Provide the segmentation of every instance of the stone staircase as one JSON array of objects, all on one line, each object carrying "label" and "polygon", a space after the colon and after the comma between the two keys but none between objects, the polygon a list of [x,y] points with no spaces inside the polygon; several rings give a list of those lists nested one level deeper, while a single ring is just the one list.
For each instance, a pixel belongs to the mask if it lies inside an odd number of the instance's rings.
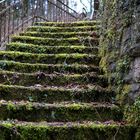
[{"label": "stone staircase", "polygon": [[0,52],[0,121],[0,140],[134,140],[135,128],[122,122],[123,115],[122,111],[114,102],[115,94],[108,89],[107,79],[103,74],[99,67],[98,47],[99,41],[98,31],[100,27],[98,21],[82,21],[84,22],[64,23],[45,23],[43,22],[37,23],[33,26],[28,28],[26,32],[22,33],[18,36],[13,36],[11,44],[7,44],[6,50]]}]

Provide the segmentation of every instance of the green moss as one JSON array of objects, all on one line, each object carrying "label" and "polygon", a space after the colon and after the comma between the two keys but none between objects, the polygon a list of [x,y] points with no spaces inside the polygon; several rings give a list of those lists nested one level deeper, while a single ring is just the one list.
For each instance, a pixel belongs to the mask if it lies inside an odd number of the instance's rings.
[{"label": "green moss", "polygon": [[108,70],[106,69],[108,69],[107,56],[106,57],[102,57],[100,63],[101,64],[99,64],[105,75],[108,75]]},{"label": "green moss", "polygon": [[85,53],[96,54],[98,53],[98,49],[97,47],[93,47],[79,46],[53,46],[54,47],[50,46],[42,46],[30,44],[18,43],[9,43],[11,44],[7,44],[6,50],[9,51],[17,51],[24,52],[33,53],[37,53],[41,54],[39,53],[50,54],[66,53]]},{"label": "green moss", "polygon": [[[135,136],[136,128],[131,126],[119,125],[113,124],[106,126],[103,124],[99,124],[99,125],[94,123],[84,124],[72,124],[74,123],[68,124],[64,124],[60,126],[56,126],[44,124],[20,124],[11,124],[13,125],[9,128],[7,128],[5,127],[6,123],[5,124],[1,124],[1,125],[3,129],[0,129],[1,134],[3,133],[10,137],[11,138],[15,140],[26,140],[30,139],[35,140],[52,140],[52,138],[55,139],[60,140],[64,139],[66,140],[70,138],[74,140],[87,140],[100,139],[104,138],[104,140],[111,140],[115,138],[117,138],[117,140],[134,140]],[[14,135],[14,131],[16,128],[17,133],[15,134]],[[10,133],[6,133],[10,131],[12,132]],[[10,136],[11,133],[11,137]]]},{"label": "green moss", "polygon": [[99,72],[99,67],[93,65],[87,66],[89,65],[79,64],[66,65],[62,64],[42,64],[38,63],[34,64],[27,63],[23,63],[11,61],[7,61],[1,60],[0,62],[0,66],[1,70],[6,70],[10,71],[19,72],[28,73],[41,71],[42,72],[48,73],[59,72],[59,73],[64,69],[65,69],[65,73],[69,73],[69,72],[82,74],[83,73],[95,71],[93,72]]},{"label": "green moss", "polygon": [[130,104],[130,101],[128,95],[130,93],[132,86],[129,84],[122,84],[124,85],[120,85],[119,89],[117,90],[122,92],[119,94],[117,94],[116,99],[118,103],[123,105],[129,102]]},{"label": "green moss", "polygon": [[51,38],[64,38],[79,37],[89,37],[90,36],[90,32],[60,32],[56,33],[42,32],[28,32],[30,31],[24,33],[20,33],[20,36],[31,36],[36,37]]},{"label": "green moss", "polygon": [[2,98],[5,100],[17,100],[17,101],[21,100],[39,102],[48,102],[50,103],[64,101],[68,101],[73,100],[87,102],[96,101],[100,102],[104,101],[108,102],[111,101],[114,96],[115,96],[113,92],[110,91],[105,89],[98,86],[94,87],[96,86],[91,87],[88,89],[80,89],[78,88],[77,90],[72,88],[64,89],[66,88],[50,88],[52,87],[44,88],[31,88],[20,86],[13,85],[13,86],[4,85],[0,85],[0,89],[1,97]]},{"label": "green moss", "polygon": [[138,97],[135,102],[131,105],[126,105],[125,108],[124,114],[124,118],[128,123],[138,126],[140,126],[140,97]]},{"label": "green moss", "polygon": [[97,30],[95,31],[99,30],[99,26],[84,26],[70,27],[72,28],[66,27],[56,27],[42,26],[32,26],[28,28],[27,27],[27,31],[31,31],[44,32],[81,32],[95,30],[93,31]]},{"label": "green moss", "polygon": [[60,39],[48,38],[37,37],[21,36],[13,36],[12,38],[12,42],[17,42],[26,43],[38,45],[42,45],[55,46],[62,46],[77,45],[87,45],[92,44],[97,45],[98,43],[98,39],[93,38],[89,37],[85,38],[64,38],[66,39],[62,38],[64,39],[58,38]]},{"label": "green moss", "polygon": [[8,111],[12,110],[16,110],[16,107],[14,103],[10,101],[9,101],[7,105],[7,107]]},{"label": "green moss", "polygon": [[116,92],[118,93],[117,98],[117,99],[120,103],[124,104],[129,101],[128,94],[131,88],[131,86],[125,83],[124,79],[127,74],[128,74],[131,61],[131,60],[128,56],[124,56],[124,57],[118,60],[116,64],[115,78],[116,88],[117,86]]},{"label": "green moss", "polygon": [[[52,86],[65,86],[67,82],[68,86],[70,84],[97,84],[101,86],[106,87],[106,77],[102,76],[98,76],[96,73],[78,74],[45,74],[40,72],[32,74],[26,73],[21,73],[6,71],[0,71],[0,83],[6,85],[8,84],[13,85],[29,86],[33,86],[37,83],[41,84],[43,86],[47,85],[45,84]],[[2,76],[6,75],[5,76],[5,77]]]},{"label": "green moss", "polygon": [[[124,7],[124,2],[120,3],[118,1],[114,0],[108,1],[110,0],[105,0],[102,5],[104,10],[102,11],[101,16],[102,14],[101,21],[102,27],[101,32],[99,52],[99,55],[101,58],[100,66],[102,67],[106,75],[108,76],[109,80],[110,87],[115,91],[117,95],[116,100],[117,98],[118,103],[124,104],[130,100],[128,96],[131,87],[127,84],[126,78],[129,72],[130,68],[131,61],[132,61],[129,55],[126,56],[127,50],[132,44],[129,41],[129,38],[126,42],[126,37],[125,35],[130,27],[132,22],[132,10],[126,10],[121,10],[121,7]],[[127,6],[128,9],[131,9],[131,7],[134,3],[131,6],[131,1]]]},{"label": "green moss", "polygon": [[[129,101],[128,97],[128,94],[130,90],[130,86],[125,85],[125,83],[124,79],[127,75],[128,74],[131,61],[132,60],[128,57],[130,56],[121,56],[119,55],[119,51],[115,48],[109,49],[107,45],[110,42],[106,40],[108,39],[104,40],[106,41],[102,40],[101,41],[100,45],[102,45],[99,51],[101,51],[99,56],[101,57],[100,66],[103,70],[104,74],[108,77],[108,81],[110,85],[112,88],[116,93],[117,94],[116,99],[118,102],[119,103],[124,104]],[[110,37],[108,38],[115,38],[114,36]]]},{"label": "green moss", "polygon": [[83,54],[77,54],[79,53],[71,54],[37,54],[21,52],[9,51],[1,51],[0,54],[0,59],[3,60],[1,59],[7,60],[11,60],[24,63],[34,63],[51,64],[63,64],[65,62],[68,64],[72,64],[76,63],[83,64],[92,64],[94,62],[95,65],[98,65],[100,59],[96,56],[95,55]]},{"label": "green moss", "polygon": [[32,111],[34,106],[33,105],[31,102],[27,102],[26,107],[25,105],[26,109],[26,110],[31,111]]},{"label": "green moss", "polygon": [[114,40],[114,39],[116,35],[116,30],[115,32],[114,28],[111,28],[107,30],[106,35],[109,40]]},{"label": "green moss", "polygon": [[75,104],[73,104],[69,106],[70,110],[77,110],[77,111],[81,109],[81,107],[84,108],[88,107],[85,105],[84,107],[83,105],[74,103]]},{"label": "green moss", "polygon": [[92,26],[100,24],[100,21],[96,21],[98,20],[94,21],[84,21],[72,22],[68,23],[70,22],[66,23],[62,22],[36,22],[35,25],[44,26],[48,26],[63,27],[71,27],[75,26],[73,27],[78,26]]},{"label": "green moss", "polygon": [[3,112],[0,116],[0,119],[5,119],[3,120],[12,119],[16,119],[24,121],[36,121],[34,122],[45,121],[51,122],[55,121],[58,122],[63,120],[63,122],[72,121],[85,121],[83,120],[89,121],[93,121],[97,120],[102,121],[113,120],[118,121],[122,119],[122,114],[120,110],[117,106],[113,105],[107,105],[105,106],[101,104],[96,104],[76,103],[68,103],[50,104],[40,103],[22,102],[4,102],[6,103],[1,103],[0,111]]}]

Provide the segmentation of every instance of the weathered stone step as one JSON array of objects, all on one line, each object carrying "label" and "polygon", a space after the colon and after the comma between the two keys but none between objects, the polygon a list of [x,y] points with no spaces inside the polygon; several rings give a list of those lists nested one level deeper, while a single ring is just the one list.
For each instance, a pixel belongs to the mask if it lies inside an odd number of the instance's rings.
[{"label": "weathered stone step", "polygon": [[[34,32],[31,32],[27,31],[29,32],[20,33],[20,36],[31,36],[36,37],[51,38],[64,38],[79,37],[88,37],[92,36],[92,32],[58,32],[54,33],[53,31],[53,33],[47,32],[36,32],[38,31]],[[98,35],[97,36],[98,38]]]},{"label": "weathered stone step", "polygon": [[68,23],[64,22],[35,22],[34,25],[37,26],[46,26],[61,27],[71,27],[75,26],[73,27],[78,26],[91,26],[100,25],[100,21],[80,21],[76,22],[66,22]]},{"label": "weathered stone step", "polygon": [[114,105],[115,104],[103,103],[105,104],[97,103],[77,103],[65,102],[49,104],[44,103],[32,102],[27,102],[23,101],[19,102],[15,101],[14,102],[10,101],[6,102],[8,101],[1,100],[0,103],[0,119],[3,120],[12,119],[16,119],[22,121],[33,121],[37,122],[42,121],[46,121],[50,122],[57,121],[61,121],[65,122],[72,121],[96,121],[94,120],[102,121],[113,120],[118,121],[122,119],[122,113],[118,106]]},{"label": "weathered stone step", "polygon": [[66,53],[81,53],[96,54],[97,56],[98,52],[98,47],[94,47],[80,46],[70,46],[72,45],[68,46],[43,46],[30,44],[22,43],[13,43],[15,42],[7,44],[6,50],[9,51],[16,51],[25,52],[32,53],[36,53],[40,54],[41,53],[47,54],[51,54],[55,53],[53,54]]},{"label": "weathered stone step", "polygon": [[98,66],[92,65],[76,64],[67,65],[63,64],[42,64],[38,63],[34,64],[28,63],[24,63],[16,62],[12,61],[0,60],[0,69],[3,70],[18,72],[25,73],[39,72],[52,73],[56,72],[61,73],[81,73],[79,74],[90,72],[97,72],[99,73],[100,71]]},{"label": "weathered stone step", "polygon": [[40,72],[29,74],[31,73],[20,73],[8,71],[0,71],[0,83],[3,84],[21,85],[22,86],[33,86],[37,84],[39,84],[43,86],[47,85],[54,86],[65,86],[71,84],[88,84],[90,83],[98,85],[105,87],[107,86],[107,78],[106,78],[102,75],[97,75],[97,73],[93,72],[92,73],[80,74],[63,74],[57,73],[51,74],[47,74]]},{"label": "weathered stone step", "polygon": [[123,125],[121,123],[117,123],[109,121],[100,123],[100,122],[73,122],[66,122],[68,123],[60,122],[54,122],[50,123],[44,122],[35,123],[31,122],[8,121],[1,121],[0,124],[0,138],[3,140],[52,140],[70,140],[68,139],[75,140],[112,140],[116,137],[116,140],[134,140],[135,138],[136,131],[136,127],[127,124]]},{"label": "weathered stone step", "polygon": [[65,65],[77,63],[78,64],[93,64],[98,65],[100,60],[100,58],[99,57],[95,55],[83,54],[73,53],[75,54],[41,54],[27,53],[23,52],[7,51],[0,51],[0,60],[12,60],[16,62],[29,63],[34,63],[51,64],[63,64]]},{"label": "weathered stone step", "polygon": [[22,100],[38,102],[44,102],[49,103],[66,101],[93,102],[112,102],[115,97],[115,96],[114,92],[111,91],[101,87],[97,85],[69,85],[64,87],[60,86],[61,87],[51,86],[45,86],[37,85],[30,87],[19,86],[13,85],[0,85],[0,99],[3,100],[15,100],[19,101]]},{"label": "weathered stone step", "polygon": [[98,26],[84,26],[70,27],[60,27],[46,26],[29,26],[31,27],[27,28],[27,31],[31,31],[44,32],[80,32],[93,31],[97,31],[101,28]]},{"label": "weathered stone step", "polygon": [[97,46],[99,44],[99,40],[96,38],[89,37],[85,38],[64,38],[66,39],[62,38],[64,39],[59,38],[61,39],[53,38],[46,38],[38,37],[22,36],[14,36],[10,39],[12,39],[12,42],[16,42],[27,43],[36,45],[40,45],[55,46],[63,46],[78,45],[85,45],[92,46],[90,45]]}]

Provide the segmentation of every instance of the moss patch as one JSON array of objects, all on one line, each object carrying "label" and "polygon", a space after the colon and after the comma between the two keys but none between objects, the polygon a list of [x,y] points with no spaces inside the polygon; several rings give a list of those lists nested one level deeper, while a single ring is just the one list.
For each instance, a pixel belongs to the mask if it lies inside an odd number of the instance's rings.
[{"label": "moss patch", "polygon": [[49,38],[64,38],[79,37],[88,37],[92,34],[89,32],[60,32],[56,33],[42,32],[27,32],[23,33],[20,33],[21,36],[28,36],[41,37],[46,38],[44,37]]},{"label": "moss patch", "polygon": [[17,51],[24,52],[33,53],[37,53],[41,54],[39,53],[50,54],[66,53],[80,53],[97,54],[98,52],[98,48],[96,47],[79,46],[71,46],[73,45],[67,46],[42,46],[30,44],[22,43],[9,43],[11,44],[7,44],[6,50],[9,51]]},{"label": "moss patch", "polygon": [[7,61],[1,60],[0,63],[0,68],[1,70],[5,70],[17,72],[29,73],[34,72],[39,72],[37,71],[48,73],[53,73],[54,71],[60,73],[60,72],[67,73],[80,73],[80,74],[88,72],[99,72],[99,67],[92,65],[88,65],[90,66],[86,65],[82,64],[83,65],[79,64],[66,65],[62,64],[42,64],[38,63],[38,64],[23,63],[11,61]]},{"label": "moss patch", "polygon": [[[37,124],[28,124],[20,123],[15,125],[15,124],[8,123],[4,122],[6,123],[1,124],[1,128],[0,131],[2,135],[3,133],[3,139],[10,138],[16,140],[26,140],[30,139],[35,140],[41,139],[39,140],[52,140],[52,138],[55,139],[60,140],[64,139],[66,140],[70,138],[74,140],[87,140],[100,139],[104,138],[104,140],[111,140],[115,138],[117,138],[117,140],[134,140],[135,133],[136,131],[135,127],[129,126],[123,126],[114,124],[110,125],[107,126],[103,124],[99,124],[99,125],[92,123],[86,124],[74,124],[72,123],[68,124],[64,124],[60,126],[59,125],[54,126],[52,123],[52,126],[48,124],[49,125]],[[17,133],[13,133],[16,132],[13,130],[16,130]]]},{"label": "moss patch", "polygon": [[43,26],[47,26],[62,27],[71,27],[75,26],[73,27],[80,26],[90,26],[99,25],[100,23],[100,21],[96,21],[98,20],[94,21],[85,21],[71,22],[66,23],[62,22],[36,22],[35,25]]},{"label": "moss patch", "polygon": [[71,54],[37,54],[21,52],[9,51],[1,51],[0,54],[0,59],[3,60],[1,59],[8,60],[12,60],[17,62],[28,63],[34,63],[51,64],[63,64],[65,65],[77,63],[82,64],[93,64],[98,65],[98,64],[100,60],[100,58],[94,55],[84,54],[77,54],[79,53]]},{"label": "moss patch", "polygon": [[34,26],[27,28],[27,31],[31,31],[46,32],[79,32],[90,31],[94,31],[92,30],[96,31],[99,30],[99,26],[84,26],[70,27],[72,28],[66,27],[57,27],[43,26]]},{"label": "moss patch", "polygon": [[73,75],[67,74],[69,75],[63,74],[47,74],[40,72],[32,74],[27,73],[19,73],[7,71],[0,71],[0,83],[3,84],[17,85],[26,86],[34,86],[36,84],[41,84],[43,86],[47,85],[54,86],[64,86],[72,84],[74,85],[83,84],[81,85],[88,84],[94,84],[106,87],[107,85],[107,80],[104,76],[100,75],[97,75],[96,73],[80,74],[71,74]]},{"label": "moss patch", "polygon": [[51,122],[56,121],[56,122],[64,120],[63,121],[63,122],[72,121],[93,121],[97,120],[102,121],[113,120],[118,121],[122,119],[122,114],[120,110],[117,106],[113,105],[105,104],[100,104],[96,103],[92,104],[82,103],[69,103],[49,104],[41,103],[23,102],[25,101],[17,102],[9,102],[1,101],[1,105],[0,110],[2,112],[0,115],[0,119],[4,120],[11,119],[17,119],[23,121],[36,121],[34,122],[43,121],[47,121]]},{"label": "moss patch", "polygon": [[91,37],[85,38],[68,38],[64,39],[64,38],[62,39],[58,38],[60,39],[50,38],[35,37],[23,36],[13,36],[12,38],[12,42],[17,42],[26,43],[38,45],[42,45],[55,46],[62,46],[77,45],[90,45],[90,44],[94,45],[98,45],[98,39],[92,38]]},{"label": "moss patch", "polygon": [[108,102],[112,101],[112,98],[114,98],[115,94],[111,91],[103,88],[99,86],[87,86],[85,90],[84,87],[78,88],[77,89],[70,87],[69,88],[63,87],[54,87],[56,88],[50,87],[46,88],[33,86],[31,87],[27,87],[12,85],[0,85],[0,97],[5,100],[18,100],[18,101],[22,100],[38,102],[48,102],[50,103],[64,101],[72,101],[91,102],[96,102],[94,101],[103,102]]}]

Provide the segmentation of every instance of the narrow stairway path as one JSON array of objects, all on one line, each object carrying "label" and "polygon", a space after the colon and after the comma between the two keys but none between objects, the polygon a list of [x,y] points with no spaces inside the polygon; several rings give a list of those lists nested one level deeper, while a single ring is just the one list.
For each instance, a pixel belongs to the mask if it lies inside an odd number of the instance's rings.
[{"label": "narrow stairway path", "polygon": [[65,23],[59,23],[43,22],[37,23],[33,26],[28,28],[25,33],[20,33],[20,35],[12,37],[12,42],[8,44],[5,51],[0,51],[0,127],[0,139],[4,140],[8,140],[12,139],[17,140],[21,139],[26,140],[32,139],[33,140],[93,140],[93,139],[100,140],[132,140],[135,129],[128,125],[124,125],[122,122],[123,114],[121,110],[114,102],[115,94],[108,89],[107,79],[103,74],[99,67],[100,58],[98,56],[98,48],[99,40],[98,31],[100,27],[98,21],[81,21],[83,22]]}]

